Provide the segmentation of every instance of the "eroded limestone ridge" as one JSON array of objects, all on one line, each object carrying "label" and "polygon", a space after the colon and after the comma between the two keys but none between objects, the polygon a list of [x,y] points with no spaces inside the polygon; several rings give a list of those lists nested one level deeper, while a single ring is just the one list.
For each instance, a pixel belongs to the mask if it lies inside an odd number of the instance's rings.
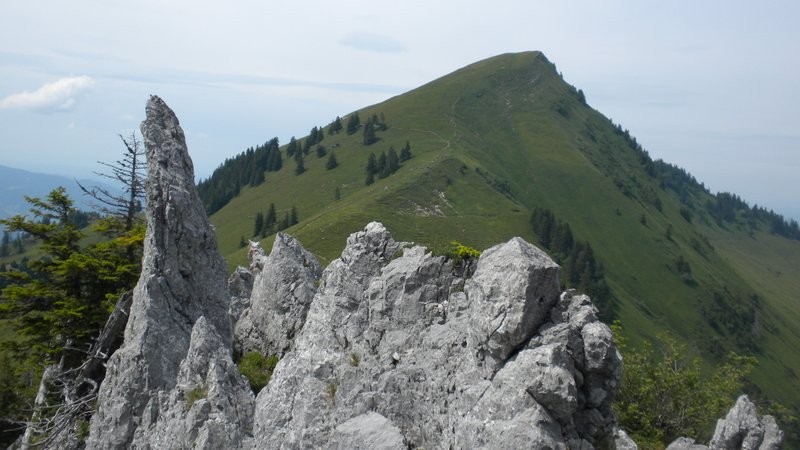
[{"label": "eroded limestone ridge", "polygon": [[[214,233],[195,190],[192,165],[178,120],[162,100],[151,96],[142,128],[148,157],[147,229],[142,274],[136,287],[122,347],[110,358],[87,448],[200,449],[236,448],[293,449],[318,448],[354,449],[461,448],[635,449],[636,445],[618,428],[611,406],[623,366],[610,329],[599,321],[590,297],[560,290],[560,268],[541,250],[517,237],[488,249],[466,270],[454,268],[451,261],[420,246],[395,241],[384,226],[376,221],[348,237],[343,253],[324,270],[300,243],[287,235],[278,235],[269,257],[256,245],[251,245],[251,270],[239,268],[227,283],[225,263],[218,253]],[[743,402],[719,428],[711,449],[746,442],[767,449],[781,435],[770,419],[752,419],[751,407]],[[282,355],[268,385],[255,397],[232,359],[232,349]]]},{"label": "eroded limestone ridge", "polygon": [[[323,273],[305,321],[292,346],[279,363],[268,386],[258,396],[253,430],[257,448],[591,448],[591,442],[612,445],[616,423],[610,404],[620,378],[621,360],[608,327],[597,320],[597,311],[587,296],[560,292],[559,267],[542,251],[518,237],[484,251],[471,278],[461,280],[448,259],[433,255],[423,247],[396,242],[382,224],[374,222],[350,236],[341,257],[331,263]],[[265,270],[278,265],[263,264]]]},{"label": "eroded limestone ridge", "polygon": [[[218,252],[215,233],[206,215],[195,188],[193,166],[187,150],[184,134],[175,115],[162,99],[152,95],[146,106],[146,118],[141,127],[147,154],[148,172],[146,183],[147,205],[147,233],[145,239],[142,274],[133,294],[133,301],[122,347],[109,359],[107,375],[99,391],[97,412],[93,418],[88,446],[92,448],[120,448],[153,442],[146,432],[166,415],[163,410],[172,391],[208,390],[210,386],[204,376],[181,376],[197,386],[178,386],[181,366],[195,337],[201,341],[217,340],[225,351],[211,359],[212,366],[231,356],[232,329],[227,311],[230,300],[226,280],[226,263]],[[207,368],[208,372],[214,372],[214,367]],[[240,378],[234,367],[231,371]],[[201,317],[200,328],[195,327]]]}]

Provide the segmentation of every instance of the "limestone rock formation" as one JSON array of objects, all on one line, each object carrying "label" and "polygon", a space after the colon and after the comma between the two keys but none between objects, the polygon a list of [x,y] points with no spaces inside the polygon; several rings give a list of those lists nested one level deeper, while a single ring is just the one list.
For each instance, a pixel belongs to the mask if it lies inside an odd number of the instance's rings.
[{"label": "limestone rock formation", "polygon": [[668,446],[666,450],[702,450],[706,449],[717,450],[780,450],[783,437],[783,432],[779,429],[775,420],[772,416],[766,415],[759,418],[755,406],[746,395],[741,395],[724,419],[718,419],[712,440],[708,446],[695,443],[694,439],[684,438],[679,438]]},{"label": "limestone rock formation", "polygon": [[[349,449],[462,448],[636,449],[636,445],[617,426],[611,404],[621,376],[621,359],[609,328],[598,320],[597,311],[587,296],[560,290],[560,268],[542,251],[518,237],[486,250],[477,261],[454,268],[451,261],[419,246],[395,241],[383,225],[375,221],[349,237],[342,254],[323,271],[314,257],[289,235],[278,234],[269,257],[258,245],[250,243],[250,269],[239,269],[227,280],[225,263],[217,251],[215,235],[195,190],[192,166],[178,120],[160,98],[151,97],[142,129],[148,157],[147,224],[142,274],[133,294],[122,346],[110,358],[91,425],[87,448],[266,448],[326,448]],[[782,436],[771,417],[759,418],[745,397],[717,427],[712,448],[776,449]],[[234,347],[240,351],[282,355],[269,383],[255,398],[232,358]]]},{"label": "limestone rock formation", "polygon": [[[147,233],[145,239],[142,274],[133,294],[133,300],[122,346],[109,360],[107,374],[98,394],[98,409],[92,420],[88,448],[158,447],[149,439],[153,436],[146,427],[160,423],[161,412],[180,381],[191,377],[183,372],[184,360],[189,359],[193,333],[199,320],[204,317],[202,329],[219,341],[224,350],[230,352],[232,340],[232,329],[228,313],[230,299],[226,282],[226,263],[218,252],[214,230],[208,220],[195,188],[193,166],[187,152],[184,134],[174,113],[160,98],[152,96],[146,104],[146,118],[141,127],[147,153],[148,175],[146,182],[147,204]],[[224,409],[202,420],[203,416],[198,416],[197,429],[217,430],[202,423],[220,415],[236,416],[241,405],[220,400],[214,404]],[[234,389],[220,394],[233,399],[245,398],[245,392],[234,382]],[[226,364],[225,356],[211,358],[210,364]]]},{"label": "limestone rock formation", "polygon": [[256,267],[258,271],[253,282],[251,298],[235,326],[235,349],[238,354],[254,351],[267,355],[282,355],[291,348],[295,336],[303,327],[310,304],[316,292],[316,286],[323,269],[314,256],[303,248],[300,243],[290,236],[279,232],[276,236],[270,256],[263,256],[263,250],[251,248],[252,266]]},{"label": "limestone rock formation", "polygon": [[[422,447],[427,448],[571,448],[612,441],[616,423],[610,405],[619,379],[621,362],[608,328],[600,322],[588,297],[569,293],[559,294],[559,268],[544,252],[518,238],[484,251],[473,276],[464,283],[457,282],[450,260],[435,256],[422,247],[396,243],[380,223],[371,223],[362,231],[351,235],[341,256],[325,270],[303,327],[293,345],[277,366],[269,385],[258,394],[253,435],[259,448],[320,448],[328,445],[357,448],[356,442],[381,442],[384,448]],[[384,435],[370,430],[388,430]]]}]

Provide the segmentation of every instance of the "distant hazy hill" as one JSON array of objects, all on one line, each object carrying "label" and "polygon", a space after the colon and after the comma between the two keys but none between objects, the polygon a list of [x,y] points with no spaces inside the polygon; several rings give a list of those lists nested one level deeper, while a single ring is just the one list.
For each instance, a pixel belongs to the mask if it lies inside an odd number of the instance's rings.
[{"label": "distant hazy hill", "polygon": [[[76,183],[75,179],[64,176],[31,172],[23,170],[0,165],[0,218],[5,218],[17,214],[27,213],[29,206],[25,200],[24,196],[35,197],[43,197],[59,185],[65,187],[78,208],[85,210],[91,209],[91,204]],[[79,180],[87,186],[97,185],[98,181],[88,180]]]},{"label": "distant hazy hill", "polygon": [[[588,241],[612,298],[605,306],[607,317],[619,318],[634,343],[668,330],[689,343],[708,361],[718,360],[732,350],[757,356],[760,363],[751,377],[756,389],[789,406],[800,406],[800,310],[796,293],[800,291],[800,244],[797,226],[765,210],[751,208],[735,194],[712,194],[688,173],[663,161],[654,161],[628,132],[586,104],[583,93],[564,81],[554,66],[539,52],[503,55],[478,62],[407,93],[358,111],[361,125],[353,135],[345,131],[352,114],[341,117],[345,129],[331,135],[325,124],[321,143],[329,153],[334,150],[339,167],[326,169],[328,156],[317,157],[315,143],[303,159],[304,172],[297,176],[296,163],[282,146],[283,168],[267,171],[268,144],[227,161],[205,186],[205,198],[233,198],[211,217],[217,228],[221,249],[235,265],[246,263],[240,240],[253,238],[255,217],[275,204],[278,220],[295,207],[300,222],[286,230],[326,261],[337,257],[348,235],[372,220],[381,220],[397,239],[439,245],[455,240],[480,249],[517,235],[542,244],[558,235],[538,235],[530,223],[534,210],[549,211],[558,223],[568,224],[576,241]],[[384,179],[376,175],[374,184],[365,184],[368,155],[400,150],[409,141],[413,157]],[[366,121],[374,116],[386,123],[375,131],[376,142],[364,146]],[[305,138],[296,143],[303,149]]]}]

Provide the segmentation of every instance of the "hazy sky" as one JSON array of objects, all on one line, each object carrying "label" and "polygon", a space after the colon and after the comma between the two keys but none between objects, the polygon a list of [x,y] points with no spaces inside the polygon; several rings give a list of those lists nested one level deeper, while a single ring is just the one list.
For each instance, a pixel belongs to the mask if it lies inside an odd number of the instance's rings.
[{"label": "hazy sky", "polygon": [[541,49],[570,83],[585,91],[589,104],[628,129],[653,156],[684,167],[714,191],[733,191],[747,200],[800,219],[800,24],[800,2],[791,1],[492,1],[242,1],[92,0],[52,1],[5,1],[0,11],[0,164],[31,170],[83,176],[99,168],[95,161],[112,161],[122,154],[118,136],[139,127],[148,94],[158,94],[176,111],[185,130],[198,177],[207,177],[224,159],[277,135],[283,143],[352,110],[385,100],[476,61],[502,53]]}]

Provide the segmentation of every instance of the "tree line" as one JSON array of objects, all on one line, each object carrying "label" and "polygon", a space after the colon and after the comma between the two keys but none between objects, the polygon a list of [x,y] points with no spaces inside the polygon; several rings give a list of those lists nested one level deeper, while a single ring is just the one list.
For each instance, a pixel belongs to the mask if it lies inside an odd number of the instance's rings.
[{"label": "tree line", "polygon": [[196,187],[208,215],[212,214],[226,205],[230,200],[238,195],[243,186],[258,186],[266,180],[266,172],[279,171],[283,165],[278,138],[276,137],[261,145],[249,148],[244,152],[234,157],[226,159],[212,174],[209,178],[200,181]]},{"label": "tree line", "polygon": [[[253,237],[263,238],[293,226],[299,222],[298,214],[295,205],[292,205],[291,209],[285,212],[282,218],[278,219],[276,208],[274,203],[271,202],[266,214],[260,212],[256,213],[254,224]],[[245,243],[243,237],[239,245],[243,247]]]},{"label": "tree line", "polygon": [[380,179],[385,178],[394,173],[401,167],[400,163],[409,160],[412,156],[410,143],[407,140],[405,145],[401,150],[400,154],[397,153],[393,146],[389,147],[388,152],[383,151],[379,157],[376,157],[375,153],[370,153],[367,160],[366,169],[366,177],[365,184],[370,185],[374,183],[376,175]]},{"label": "tree line", "polygon": [[530,221],[532,229],[539,239],[539,242],[562,267],[565,284],[589,295],[600,310],[601,317],[605,320],[613,318],[615,313],[612,294],[604,278],[604,269],[602,263],[598,262],[591,246],[588,242],[575,239],[569,224],[556,218],[551,210],[538,207],[533,210]]}]

